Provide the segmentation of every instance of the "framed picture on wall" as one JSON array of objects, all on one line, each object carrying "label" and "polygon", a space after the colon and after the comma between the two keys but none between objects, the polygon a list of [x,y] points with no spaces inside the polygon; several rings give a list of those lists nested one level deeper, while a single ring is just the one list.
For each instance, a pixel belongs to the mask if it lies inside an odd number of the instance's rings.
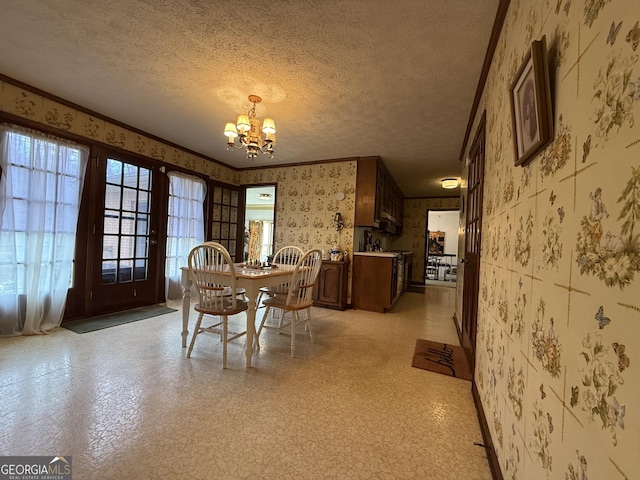
[{"label": "framed picture on wall", "polygon": [[516,74],[510,88],[510,94],[515,155],[515,165],[525,165],[545,146],[551,141],[553,134],[553,125],[549,70],[546,43],[546,38],[544,35],[541,40],[534,41],[522,64]]},{"label": "framed picture on wall", "polygon": [[439,231],[429,232],[428,252],[429,254],[440,255],[444,254],[445,238],[445,232]]}]

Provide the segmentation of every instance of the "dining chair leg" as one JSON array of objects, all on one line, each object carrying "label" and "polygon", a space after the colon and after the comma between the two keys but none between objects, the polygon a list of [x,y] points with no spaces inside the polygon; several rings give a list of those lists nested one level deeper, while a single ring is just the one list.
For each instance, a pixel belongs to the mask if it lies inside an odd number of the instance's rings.
[{"label": "dining chair leg", "polygon": [[228,327],[228,317],[223,315],[222,320],[223,326],[222,330],[223,334],[223,369],[226,369],[227,357],[227,349]]},{"label": "dining chair leg", "polygon": [[260,325],[256,334],[256,340],[260,338],[259,337],[263,328],[267,317],[271,309],[271,307],[269,306],[267,306],[262,318]]},{"label": "dining chair leg", "polygon": [[307,314],[306,322],[305,324],[308,329],[308,331],[311,343],[313,343],[314,342],[311,324],[311,312],[310,308],[306,310],[306,316]]},{"label": "dining chair leg", "polygon": [[187,358],[190,358],[194,345],[196,337],[199,333],[200,327],[202,321],[203,315],[204,314],[200,313],[197,320],[192,337],[189,348],[187,354]]},{"label": "dining chair leg", "polygon": [[291,357],[295,357],[296,339],[296,325],[298,320],[298,316],[297,311],[292,311],[291,314],[292,316],[290,326],[291,326],[290,331],[291,329]]}]

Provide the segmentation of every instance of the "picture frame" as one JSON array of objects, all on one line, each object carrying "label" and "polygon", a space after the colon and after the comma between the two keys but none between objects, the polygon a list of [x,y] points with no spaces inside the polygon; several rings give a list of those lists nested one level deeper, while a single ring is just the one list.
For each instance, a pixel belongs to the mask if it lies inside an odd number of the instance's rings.
[{"label": "picture frame", "polygon": [[525,166],[543,148],[550,142],[553,136],[553,123],[549,68],[546,39],[544,35],[540,40],[533,41],[531,47],[510,86],[510,93],[515,159],[515,166]]},{"label": "picture frame", "polygon": [[444,255],[444,247],[445,245],[444,240],[445,236],[445,232],[439,231],[429,231],[428,248],[428,254],[433,255]]}]

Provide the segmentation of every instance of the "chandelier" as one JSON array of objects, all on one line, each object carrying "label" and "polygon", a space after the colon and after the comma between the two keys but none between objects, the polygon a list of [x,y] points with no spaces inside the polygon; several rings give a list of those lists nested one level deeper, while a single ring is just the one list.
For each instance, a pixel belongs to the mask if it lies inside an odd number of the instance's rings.
[{"label": "chandelier", "polygon": [[227,122],[223,134],[228,137],[227,148],[228,152],[234,148],[246,149],[247,154],[247,158],[253,159],[257,157],[259,152],[273,158],[276,139],[275,132],[276,132],[274,119],[269,118],[265,118],[262,123],[262,129],[259,121],[256,117],[256,105],[262,101],[261,97],[254,95],[249,95],[248,99],[253,105],[246,115],[242,114],[238,115],[236,123]]}]

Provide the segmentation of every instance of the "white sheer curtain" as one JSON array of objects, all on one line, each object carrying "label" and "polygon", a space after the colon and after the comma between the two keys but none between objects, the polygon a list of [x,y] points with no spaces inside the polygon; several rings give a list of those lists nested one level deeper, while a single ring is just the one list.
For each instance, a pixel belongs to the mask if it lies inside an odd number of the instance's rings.
[{"label": "white sheer curtain", "polygon": [[88,148],[39,133],[12,126],[2,125],[0,132],[0,336],[8,336],[43,333],[61,324],[68,290],[71,284],[79,208],[89,152]]},{"label": "white sheer curtain", "polygon": [[176,172],[168,172],[169,182],[169,189],[166,262],[165,277],[166,299],[177,299],[182,297],[182,290],[180,284],[181,272],[180,268],[187,265],[188,255],[192,248],[204,242],[204,202],[206,190],[205,182],[200,178]]}]

